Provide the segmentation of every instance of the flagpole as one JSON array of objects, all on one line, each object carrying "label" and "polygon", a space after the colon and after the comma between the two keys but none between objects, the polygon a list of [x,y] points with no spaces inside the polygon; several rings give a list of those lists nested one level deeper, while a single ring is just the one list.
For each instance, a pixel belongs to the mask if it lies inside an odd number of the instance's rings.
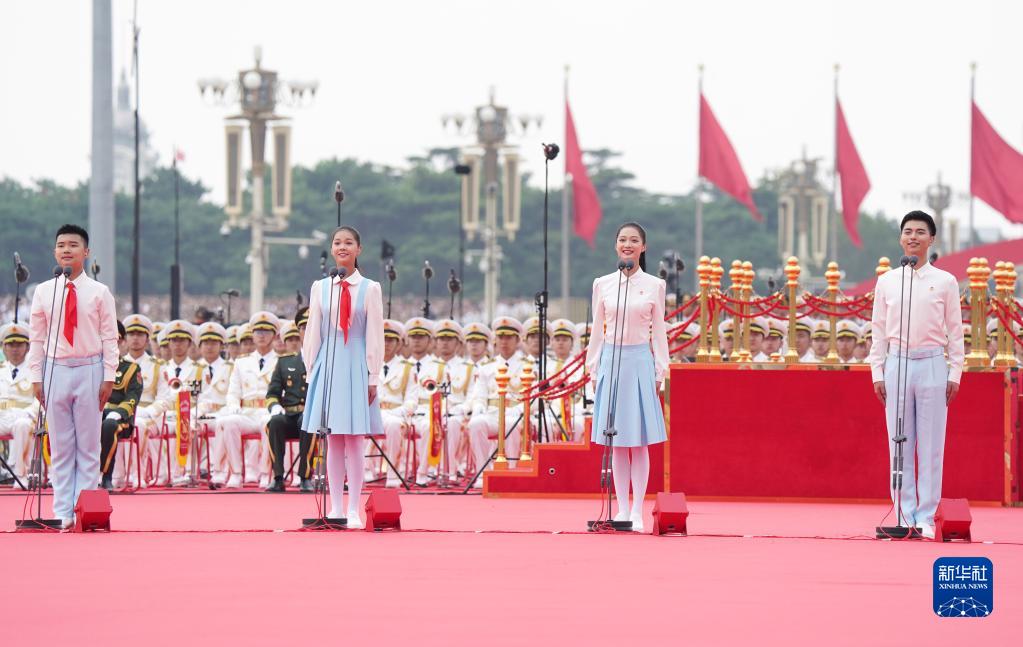
[{"label": "flagpole", "polygon": [[831,251],[831,261],[839,262],[838,249],[838,230],[840,222],[837,194],[838,172],[838,80],[840,67],[837,62],[834,66],[833,97],[833,110],[834,118],[833,141],[834,145],[833,150],[832,206],[833,217],[830,235]]},{"label": "flagpole", "polygon": [[[567,167],[567,155],[564,155],[562,200],[561,209],[561,283],[562,308],[561,317],[570,319],[570,262],[569,258],[570,250],[569,201],[570,182]],[[564,65],[564,86],[565,126],[564,131],[567,135],[568,78],[569,72],[569,65]]]},{"label": "flagpole", "polygon": [[975,200],[972,188],[972,170],[973,166],[972,153],[973,149],[972,140],[973,135],[972,122],[973,109],[975,104],[975,84],[976,62],[971,62],[970,67],[970,74],[971,126],[971,172],[970,183],[971,181],[969,204],[969,217],[970,247],[976,246],[977,243],[974,216],[974,204]]},{"label": "flagpole", "polygon": [[[702,178],[699,174],[699,151],[701,146],[698,142],[698,176],[695,194],[696,199],[695,222],[695,232],[694,263],[699,263],[699,259],[703,256],[703,214],[702,191]],[[702,101],[702,88],[703,72],[704,68],[703,64],[698,64],[698,98]],[[695,289],[699,290],[699,278],[695,272],[693,272]],[[700,114],[698,108],[698,119]]]}]

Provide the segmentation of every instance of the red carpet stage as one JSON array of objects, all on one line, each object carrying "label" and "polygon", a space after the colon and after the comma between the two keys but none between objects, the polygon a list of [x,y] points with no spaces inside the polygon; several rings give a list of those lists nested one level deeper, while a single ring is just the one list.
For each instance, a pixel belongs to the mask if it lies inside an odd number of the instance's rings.
[{"label": "red carpet stage", "polygon": [[[724,365],[685,364],[672,366],[665,414],[669,421],[669,443],[651,450],[651,488],[685,492],[689,497],[860,500],[886,500],[889,465],[883,410],[873,394],[867,366],[824,368],[812,365],[744,367]],[[1020,404],[1015,372],[989,371],[964,373],[960,393],[950,409],[946,444],[943,495],[997,504],[1018,503],[1020,438],[1013,433]],[[602,448],[598,446],[562,444],[537,447],[534,467],[487,475],[485,493],[490,496],[585,496],[599,493],[599,471]]]},{"label": "red carpet stage", "polygon": [[[595,500],[493,500],[478,496],[402,495],[404,533],[292,532],[315,508],[309,494],[147,492],[113,497],[112,534],[0,534],[0,551],[6,558],[0,600],[4,645],[80,644],[149,646],[305,644],[329,631],[329,644],[499,645],[656,644],[862,644],[1005,645],[1018,641],[1023,598],[1023,509],[975,507],[973,537],[994,543],[883,542],[868,538],[888,506],[867,504],[697,502],[690,505],[690,537],[615,536],[580,533],[599,505]],[[941,619],[932,613],[932,565],[938,556],[987,556],[995,565],[994,613],[986,619]],[[8,531],[21,514],[23,495],[0,494],[0,517]],[[607,584],[629,593],[612,600]]]}]

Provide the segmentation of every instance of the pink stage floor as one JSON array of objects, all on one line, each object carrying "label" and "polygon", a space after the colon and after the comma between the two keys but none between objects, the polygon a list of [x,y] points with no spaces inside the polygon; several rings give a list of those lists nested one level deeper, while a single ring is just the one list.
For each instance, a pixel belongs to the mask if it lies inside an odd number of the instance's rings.
[{"label": "pink stage floor", "polygon": [[[600,504],[593,500],[491,500],[476,496],[403,494],[403,533],[293,532],[316,509],[309,494],[147,492],[113,497],[112,534],[0,533],[4,583],[0,588],[1,644],[222,645],[300,644],[329,631],[327,644],[504,645],[633,644],[655,638],[670,644],[905,645],[1015,644],[1019,639],[1023,606],[1023,509],[973,507],[975,543],[883,542],[870,538],[887,506],[864,504],[690,502],[690,536],[598,535],[581,532]],[[994,613],[983,619],[938,619],[931,610],[933,561],[940,556],[987,556],[995,567]],[[7,531],[22,514],[23,495],[0,494],[0,520]]]}]

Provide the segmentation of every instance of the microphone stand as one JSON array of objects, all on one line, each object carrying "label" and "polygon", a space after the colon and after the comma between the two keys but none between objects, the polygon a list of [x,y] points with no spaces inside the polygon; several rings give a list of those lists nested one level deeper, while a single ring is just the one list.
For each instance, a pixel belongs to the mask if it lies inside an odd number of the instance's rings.
[{"label": "microphone stand", "polygon": [[387,312],[386,318],[391,319],[392,298],[393,284],[396,279],[396,272],[393,261],[393,260],[388,263],[386,270],[386,274],[388,279],[388,289]]},{"label": "microphone stand", "polygon": [[[43,519],[41,501],[44,487],[42,466],[43,460],[43,437],[46,433],[44,407],[41,405],[37,414],[36,427],[33,433],[34,440],[32,462],[32,472],[29,479],[30,490],[28,495],[29,503],[35,495],[37,507],[35,519],[16,520],[16,530],[36,530],[59,529],[63,523],[61,519]],[[64,279],[63,286],[66,286],[71,267],[62,268],[57,265],[54,269],[54,287],[51,303],[50,317],[47,321],[47,338],[45,343],[42,373],[44,382],[47,380],[47,370],[51,353],[55,356],[59,338],[53,341],[51,350],[51,340],[53,336],[53,313],[56,302],[56,293],[60,282],[59,278],[63,275]],[[56,329],[59,336],[64,312],[64,303],[66,290],[62,290],[62,294]],[[47,386],[43,391],[44,400],[50,396],[49,388],[52,384],[52,368]]]},{"label": "microphone stand", "polygon": [[428,261],[424,261],[424,267],[422,272],[425,283],[425,296],[423,310],[423,317],[427,319],[431,319],[431,312],[429,296],[429,284],[433,274],[433,270]]},{"label": "microphone stand", "polygon": [[[546,388],[547,370],[547,329],[549,290],[548,234],[549,230],[549,162],[556,158],[560,150],[557,144],[542,144],[545,158],[545,179],[543,217],[543,289],[535,295],[539,324],[540,346],[538,353],[538,384],[542,385],[539,390]],[[541,398],[537,398],[538,404],[537,410],[538,418],[536,433],[536,440],[542,442],[547,442],[549,438],[547,426],[547,410],[550,404]]]},{"label": "microphone stand", "polygon": [[[621,278],[625,269],[631,269],[628,261],[619,261],[618,287],[616,301],[615,333],[613,337],[611,363],[608,376],[607,409],[606,425],[603,434],[607,439],[602,458],[601,483],[602,495],[606,487],[607,495],[606,519],[603,514],[596,520],[588,522],[588,530],[592,532],[612,530],[632,531],[632,521],[615,521],[611,519],[612,491],[612,472],[613,442],[616,435],[615,420],[621,357],[621,349],[624,339],[624,327],[626,319],[628,292],[632,276],[626,275],[624,300],[621,300]],[[618,320],[619,312],[622,316],[620,326]]]},{"label": "microphone stand", "polygon": [[[347,523],[347,518],[330,518],[327,506],[328,488],[328,478],[326,468],[330,430],[328,425],[330,409],[328,399],[332,391],[335,349],[338,328],[334,308],[334,292],[333,279],[339,276],[344,279],[346,272],[345,268],[331,268],[329,277],[330,285],[327,319],[328,323],[327,348],[322,351],[324,360],[323,375],[321,382],[320,425],[315,431],[317,442],[321,443],[321,447],[317,469],[319,493],[318,508],[319,517],[313,518],[305,518],[302,522],[304,528],[322,530],[337,530],[344,529]],[[339,284],[338,295],[338,309],[340,306],[340,295],[341,289]],[[344,487],[343,482],[340,487]]]},{"label": "microphone stand", "polygon": [[335,187],[334,197],[337,204],[337,227],[341,227],[341,204],[345,197],[344,190],[343,192],[340,180],[337,180]]},{"label": "microphone stand", "polygon": [[448,282],[448,287],[450,294],[450,299],[449,318],[454,319],[455,296],[461,292],[461,282],[456,274],[454,269],[450,269],[450,276]]},{"label": "microphone stand", "polygon": [[[880,526],[876,528],[876,538],[889,539],[920,538],[916,528],[904,525],[903,513],[901,508],[904,473],[904,446],[907,440],[904,425],[908,384],[909,337],[913,286],[915,271],[911,268],[908,308],[905,298],[905,276],[906,264],[914,269],[919,259],[915,256],[903,256],[901,260],[902,272],[900,290],[900,308],[899,347],[897,357],[896,404],[897,414],[895,435],[892,439],[895,445],[892,461],[892,487],[896,494],[897,525],[893,527]],[[903,312],[905,312],[905,329],[903,325]]]},{"label": "microphone stand", "polygon": [[19,315],[21,296],[21,292],[22,284],[28,281],[30,272],[24,267],[20,261],[19,254],[15,253],[15,267],[16,293],[14,313],[14,321],[16,324],[19,320]]}]

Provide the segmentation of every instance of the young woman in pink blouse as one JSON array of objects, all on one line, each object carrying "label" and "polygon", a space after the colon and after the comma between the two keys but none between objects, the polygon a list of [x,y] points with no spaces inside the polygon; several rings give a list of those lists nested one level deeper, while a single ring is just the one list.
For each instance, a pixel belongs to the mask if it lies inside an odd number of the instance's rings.
[{"label": "young woman in pink blouse", "polygon": [[[592,300],[593,326],[587,351],[586,364],[589,374],[595,376],[595,399],[591,441],[603,445],[610,444],[604,433],[608,425],[608,405],[614,401],[613,424],[618,433],[611,439],[613,480],[618,509],[615,521],[632,521],[633,530],[643,530],[642,512],[649,472],[648,445],[666,441],[666,432],[659,394],[668,366],[668,346],[664,307],[666,286],[663,280],[645,272],[646,233],[638,223],[630,222],[620,226],[615,239],[615,248],[619,261],[632,262],[632,268],[619,271],[594,279]],[[612,350],[616,342],[621,344],[615,374],[611,376]],[[629,506],[629,483],[632,487],[633,501]],[[629,295],[625,303],[626,286]]]}]

